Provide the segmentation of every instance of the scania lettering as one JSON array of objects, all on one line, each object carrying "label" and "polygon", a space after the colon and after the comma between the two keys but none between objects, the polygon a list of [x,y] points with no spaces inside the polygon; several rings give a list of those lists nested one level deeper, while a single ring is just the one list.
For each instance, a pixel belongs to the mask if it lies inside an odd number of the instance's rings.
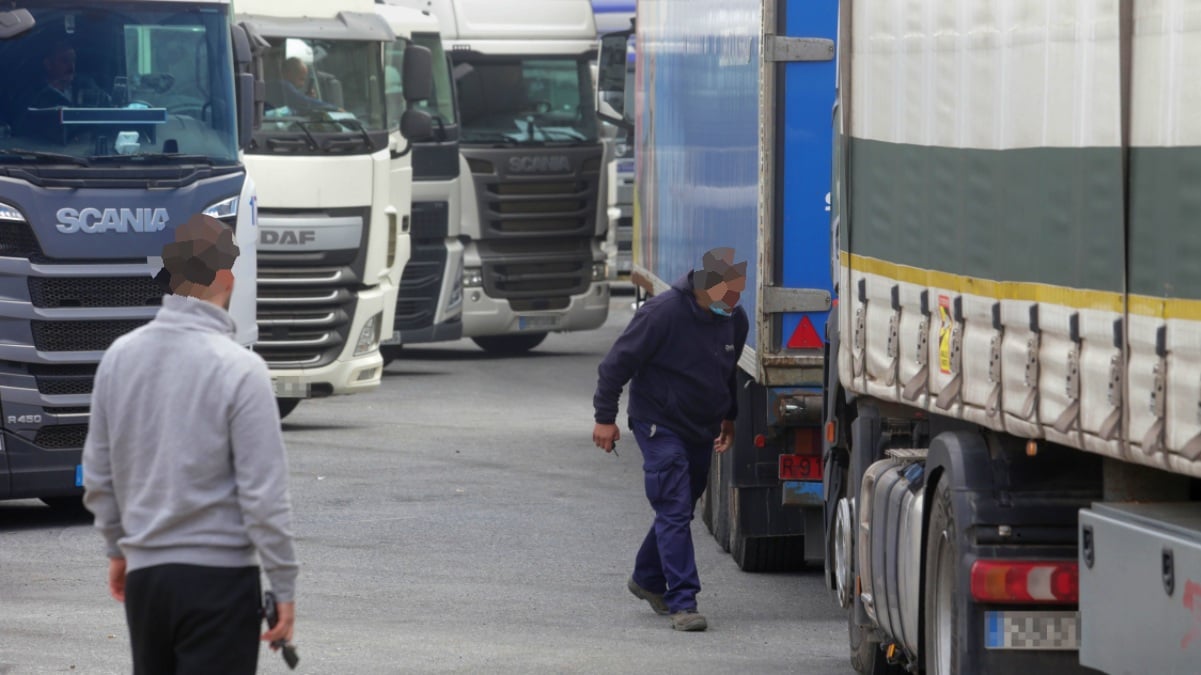
[{"label": "scania lettering", "polygon": [[67,234],[82,232],[91,234],[110,231],[123,232],[157,232],[166,228],[169,218],[167,210],[160,208],[115,209],[111,208],[106,209],[86,208],[79,210],[72,208],[62,208],[57,213],[58,222],[57,229],[61,232]]},{"label": "scania lettering", "polygon": [[[606,224],[597,218],[603,156],[596,118],[590,64],[595,51],[596,26],[590,0],[389,0],[393,3],[432,10],[440,21],[452,64],[460,112],[459,193],[446,213],[456,210],[464,247],[462,333],[490,352],[524,352],[541,343],[549,331],[577,331],[599,327],[608,316],[609,296],[604,248]],[[442,210],[429,212],[440,221]]]},{"label": "scania lettering", "polygon": [[559,157],[513,157],[509,159],[509,170],[514,173],[566,173],[572,170],[570,160],[564,156]]},{"label": "scania lettering", "polygon": [[[154,318],[166,289],[157,280],[164,245],[173,241],[176,227],[202,212],[233,227],[242,253],[232,270],[237,281],[229,309],[236,325],[235,339],[249,348],[258,337],[255,315],[257,231],[254,222],[254,187],[239,159],[239,148],[250,141],[258,106],[257,39],[244,26],[234,24],[229,0],[38,0],[9,0],[0,6],[0,264],[0,499],[38,497],[53,505],[79,505],[81,448],[88,429],[90,397],[97,363],[113,340]],[[52,75],[67,95],[47,87]]]},{"label": "scania lettering", "polygon": [[[394,323],[397,288],[410,248],[411,155],[401,132],[401,113],[409,123],[408,134],[428,133],[428,118],[403,110],[419,86],[428,89],[428,57],[408,59],[403,51],[394,58],[395,32],[375,13],[373,0],[238,0],[238,14],[270,44],[263,56],[266,97],[265,121],[244,154],[247,166],[258,186],[261,230],[258,274],[260,339],[255,348],[271,369],[281,413],[286,416],[302,399],[368,391],[379,386],[384,365],[378,349],[384,329]],[[424,67],[421,81],[409,81]]]}]

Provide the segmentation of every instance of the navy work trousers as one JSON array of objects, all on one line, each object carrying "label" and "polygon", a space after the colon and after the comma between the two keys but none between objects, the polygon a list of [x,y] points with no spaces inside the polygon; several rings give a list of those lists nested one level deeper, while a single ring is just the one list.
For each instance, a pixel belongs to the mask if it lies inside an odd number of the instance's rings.
[{"label": "navy work trousers", "polygon": [[696,598],[700,585],[690,528],[696,503],[706,488],[713,449],[712,442],[698,444],[686,442],[673,432],[662,427],[634,420],[632,424],[635,438],[643,454],[646,495],[655,512],[654,521],[637,555],[633,577],[637,584],[650,592],[662,594],[671,613],[696,609]]}]

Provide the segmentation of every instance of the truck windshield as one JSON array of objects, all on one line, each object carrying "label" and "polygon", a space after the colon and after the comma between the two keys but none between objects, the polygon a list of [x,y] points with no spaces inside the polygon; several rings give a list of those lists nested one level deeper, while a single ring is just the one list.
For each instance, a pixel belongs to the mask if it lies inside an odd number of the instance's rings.
[{"label": "truck windshield", "polygon": [[99,156],[110,158],[155,156],[165,161],[205,161],[217,164],[237,164],[237,134],[228,6],[171,2],[107,2],[46,0],[29,6],[19,0],[16,5],[30,10],[37,24],[30,30],[0,43],[0,162],[84,163]]},{"label": "truck windshield", "polygon": [[452,53],[455,60],[454,76],[458,92],[464,143],[512,143],[519,144],[568,143],[575,144],[596,142],[597,131],[589,66],[587,57],[479,57],[470,53]]},{"label": "truck windshield", "polygon": [[264,75],[266,82],[265,117],[260,134],[285,133],[289,135],[308,132],[361,134],[363,130],[376,131],[386,130],[383,97],[384,74],[380,42],[266,37],[271,46],[264,56]]}]

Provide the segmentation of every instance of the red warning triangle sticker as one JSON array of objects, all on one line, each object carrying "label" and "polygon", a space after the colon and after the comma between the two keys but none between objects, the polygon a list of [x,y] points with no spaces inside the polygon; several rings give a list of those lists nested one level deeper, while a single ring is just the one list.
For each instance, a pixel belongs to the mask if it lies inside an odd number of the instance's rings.
[{"label": "red warning triangle sticker", "polygon": [[820,348],[824,345],[822,340],[808,316],[803,316],[787,343],[786,347],[790,349],[807,349]]}]

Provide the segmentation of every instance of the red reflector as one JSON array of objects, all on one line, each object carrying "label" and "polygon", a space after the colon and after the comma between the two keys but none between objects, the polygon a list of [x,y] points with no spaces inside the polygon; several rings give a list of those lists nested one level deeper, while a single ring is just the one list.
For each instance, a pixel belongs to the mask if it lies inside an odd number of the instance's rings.
[{"label": "red reflector", "polygon": [[1078,564],[1073,562],[976,561],[971,568],[971,592],[974,599],[980,602],[1018,603],[1073,604],[1078,602],[1079,590]]},{"label": "red reflector", "polygon": [[822,348],[823,342],[812,322],[808,316],[803,316],[786,345],[788,349],[799,349]]},{"label": "red reflector", "polygon": [[806,480],[821,480],[823,476],[822,458],[818,456],[802,456],[782,453],[779,457],[779,479],[783,481]]},{"label": "red reflector", "polygon": [[766,438],[764,434],[757,434],[754,438],[754,443],[755,447],[760,448],[764,448],[766,445]]}]

